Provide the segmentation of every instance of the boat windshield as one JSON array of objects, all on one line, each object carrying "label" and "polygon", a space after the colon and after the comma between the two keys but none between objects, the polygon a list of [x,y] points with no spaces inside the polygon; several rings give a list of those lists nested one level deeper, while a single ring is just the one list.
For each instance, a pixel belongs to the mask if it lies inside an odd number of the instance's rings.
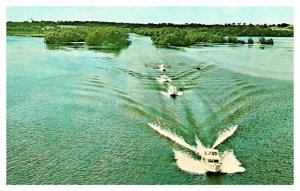
[{"label": "boat windshield", "polygon": [[206,151],[205,154],[208,155],[218,155],[218,152],[212,151]]},{"label": "boat windshield", "polygon": [[219,160],[208,159],[208,162],[211,163],[219,163]]}]

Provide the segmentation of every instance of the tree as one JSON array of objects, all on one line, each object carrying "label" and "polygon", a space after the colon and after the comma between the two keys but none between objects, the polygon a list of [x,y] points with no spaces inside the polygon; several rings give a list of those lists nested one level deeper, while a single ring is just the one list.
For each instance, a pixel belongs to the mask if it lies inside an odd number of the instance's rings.
[{"label": "tree", "polygon": [[266,41],[264,37],[260,37],[258,41],[260,44],[266,44]]},{"label": "tree", "polygon": [[227,42],[230,43],[237,43],[238,41],[237,37],[233,36],[229,36],[227,39]]},{"label": "tree", "polygon": [[290,25],[286,23],[282,23],[277,25],[279,27],[288,27]]},{"label": "tree", "polygon": [[272,38],[268,39],[263,38],[265,37],[260,37],[258,42],[261,44],[265,44],[274,45],[274,42]]},{"label": "tree", "polygon": [[254,44],[254,42],[252,38],[248,38],[248,44]]},{"label": "tree", "polygon": [[266,44],[273,45],[274,45],[273,39],[271,38],[266,40]]}]

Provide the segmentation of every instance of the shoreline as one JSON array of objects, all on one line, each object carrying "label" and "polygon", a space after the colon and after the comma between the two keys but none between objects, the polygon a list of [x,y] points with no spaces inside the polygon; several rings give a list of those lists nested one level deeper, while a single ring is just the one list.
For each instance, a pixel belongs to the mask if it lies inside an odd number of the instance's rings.
[{"label": "shoreline", "polygon": [[[217,43],[211,42],[199,42],[192,45],[187,46],[183,46],[165,45],[155,44],[155,45],[167,48],[190,48],[209,45],[221,45],[219,46],[226,45],[272,45],[270,44],[262,44],[257,42],[251,43],[244,42],[244,43],[239,42],[233,43],[223,42],[225,43],[215,42]],[[45,38],[46,34],[26,34],[19,33],[15,34],[6,34],[6,37],[13,36],[33,37]],[[48,45],[64,45],[71,44],[86,45],[86,42],[82,42],[61,42],[56,44],[46,43]],[[259,38],[259,36],[236,36],[239,37],[250,38],[255,37]],[[277,38],[294,38],[292,37],[274,37]],[[135,35],[146,37],[148,36],[137,34]],[[267,37],[264,38],[275,38],[271,36]]]}]

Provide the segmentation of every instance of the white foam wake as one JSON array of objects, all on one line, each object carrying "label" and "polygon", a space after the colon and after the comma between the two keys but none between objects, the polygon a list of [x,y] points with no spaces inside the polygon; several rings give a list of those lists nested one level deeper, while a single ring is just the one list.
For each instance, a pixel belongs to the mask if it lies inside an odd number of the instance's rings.
[{"label": "white foam wake", "polygon": [[[168,96],[172,95],[171,94],[167,92],[160,91],[161,94]],[[175,95],[179,96],[185,94],[182,92],[177,92],[177,94]]]},{"label": "white foam wake", "polygon": [[155,79],[160,83],[168,82],[172,82],[171,78],[167,77],[169,76],[163,75],[160,77]]},{"label": "white foam wake", "polygon": [[215,142],[211,148],[214,148],[220,144],[224,141],[229,137],[234,134],[235,130],[236,131],[238,127],[238,125],[234,125],[236,126],[232,126],[227,129],[226,130],[219,133],[218,136],[217,140]]},{"label": "white foam wake", "polygon": [[197,160],[193,158],[189,155],[188,154],[181,151],[178,151],[173,149],[173,150],[175,157],[177,166],[182,170],[190,173],[197,174],[203,174],[207,172],[203,167],[201,164],[200,160]]},{"label": "white foam wake", "polygon": [[199,139],[198,137],[195,137],[196,147],[195,151],[196,153],[197,154],[201,156],[202,157],[204,153],[204,151],[206,148]]},{"label": "white foam wake", "polygon": [[[202,164],[200,160],[195,159],[188,154],[182,151],[178,151],[173,149],[176,161],[177,166],[182,170],[190,173],[197,174],[203,174],[207,172]],[[197,137],[195,137],[196,147],[194,147],[185,142],[183,138],[173,133],[168,130],[164,129],[157,124],[148,123],[149,126],[157,132],[173,141],[179,145],[194,152],[202,157],[205,149],[207,149]],[[221,161],[222,163],[220,172],[225,173],[231,173],[244,172],[246,168],[240,167],[241,163],[237,160],[235,154],[234,156],[233,150],[226,150],[221,156]],[[213,148],[220,144],[227,138],[231,136],[237,129],[237,125],[236,125],[219,134],[218,138],[213,146]]]},{"label": "white foam wake", "polygon": [[170,96],[169,93],[161,91],[159,92],[162,94],[168,96]]},{"label": "white foam wake", "polygon": [[245,170],[246,169],[240,166],[241,164],[237,159],[233,152],[233,150],[228,150],[224,152],[222,158],[221,172],[226,173],[231,173],[244,172]]},{"label": "white foam wake", "polygon": [[172,133],[168,130],[162,129],[159,125],[155,124],[148,123],[149,126],[156,131],[162,135],[170,139],[176,143],[194,152],[195,152],[195,147],[193,147],[187,143],[185,141],[183,138],[177,135]]}]

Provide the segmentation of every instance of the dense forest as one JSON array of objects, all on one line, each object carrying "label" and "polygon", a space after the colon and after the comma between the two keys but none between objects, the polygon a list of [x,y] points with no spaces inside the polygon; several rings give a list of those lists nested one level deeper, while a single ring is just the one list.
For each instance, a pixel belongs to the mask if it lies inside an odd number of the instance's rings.
[{"label": "dense forest", "polygon": [[[170,23],[165,23],[155,24],[151,23],[145,24],[123,23],[88,21],[59,21],[55,22],[51,21],[33,21],[29,22],[7,22],[7,35],[30,36],[35,36],[44,37],[47,44],[55,44],[73,42],[84,42],[88,45],[95,46],[116,47],[129,46],[128,33],[134,33],[147,36],[150,36],[154,44],[170,46],[189,46],[201,43],[231,43],[252,44],[254,43],[274,45],[273,38],[267,39],[265,37],[293,37],[293,27],[285,23],[268,25],[256,25],[243,23],[230,23],[223,25],[207,25],[194,23],[177,25]],[[247,42],[238,39],[239,36],[250,36]],[[251,37],[256,36],[262,37],[256,42],[254,42]]]}]

